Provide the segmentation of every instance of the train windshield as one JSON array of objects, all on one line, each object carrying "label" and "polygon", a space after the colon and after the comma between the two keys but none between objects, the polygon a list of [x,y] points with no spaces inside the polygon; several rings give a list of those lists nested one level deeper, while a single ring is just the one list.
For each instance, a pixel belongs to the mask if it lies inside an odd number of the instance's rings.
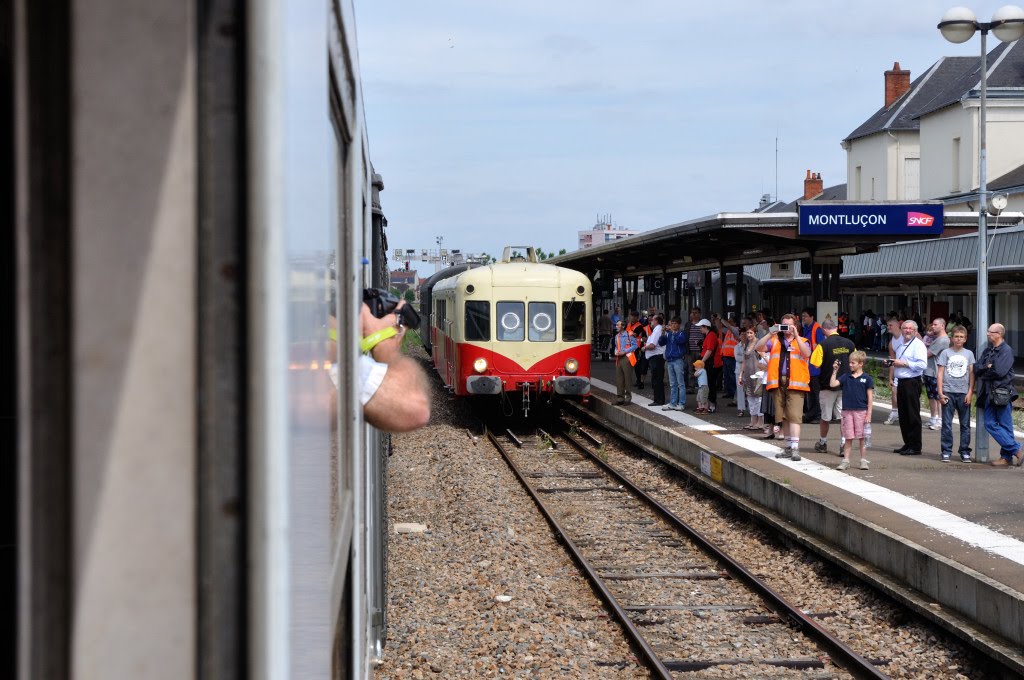
[{"label": "train windshield", "polygon": [[497,341],[523,341],[525,337],[524,325],[525,307],[524,303],[520,301],[514,302],[497,302]]},{"label": "train windshield", "polygon": [[571,302],[563,302],[562,323],[562,340],[567,342],[570,341],[580,341],[585,339],[586,309],[585,303],[581,301],[573,301]]},{"label": "train windshield", "polygon": [[483,301],[466,301],[465,306],[465,341],[490,341],[490,310],[489,301]]},{"label": "train windshield", "polygon": [[554,342],[556,338],[556,304],[552,302],[529,302],[529,340],[535,342]]}]

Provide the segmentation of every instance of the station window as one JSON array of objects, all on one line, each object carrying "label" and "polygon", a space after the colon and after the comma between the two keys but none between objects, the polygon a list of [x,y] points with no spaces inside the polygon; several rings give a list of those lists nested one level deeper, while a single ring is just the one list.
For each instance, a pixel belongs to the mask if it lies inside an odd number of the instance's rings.
[{"label": "station window", "polygon": [[465,341],[490,341],[490,314],[489,301],[484,301],[466,301],[465,306]]},{"label": "station window", "polygon": [[521,341],[525,340],[524,322],[525,304],[519,300],[515,302],[498,302],[496,307],[497,319],[497,341]]},{"label": "station window", "polygon": [[562,341],[580,341],[585,339],[586,323],[586,306],[584,302],[580,301],[574,301],[570,302],[563,302],[562,307]]},{"label": "station window", "polygon": [[529,340],[535,342],[555,342],[557,328],[556,323],[556,304],[552,302],[529,302]]}]

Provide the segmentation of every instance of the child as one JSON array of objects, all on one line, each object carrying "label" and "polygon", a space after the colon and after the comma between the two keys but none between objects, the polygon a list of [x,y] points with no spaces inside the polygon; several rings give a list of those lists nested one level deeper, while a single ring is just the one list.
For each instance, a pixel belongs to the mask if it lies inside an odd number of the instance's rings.
[{"label": "child", "polygon": [[961,325],[956,325],[952,328],[951,339],[951,346],[940,353],[936,359],[938,396],[942,406],[941,425],[941,461],[946,463],[950,460],[953,442],[952,421],[954,410],[958,415],[960,426],[960,438],[958,450],[961,461],[965,463],[971,462],[970,432],[970,410],[975,378],[973,368],[975,357],[972,351],[964,348],[967,337],[967,329]]},{"label": "child", "polygon": [[873,399],[874,383],[872,377],[863,372],[867,354],[862,351],[854,351],[849,356],[849,373],[836,377],[841,363],[837,359],[833,364],[833,370],[829,386],[834,388],[842,386],[843,409],[841,431],[845,441],[843,445],[843,461],[837,466],[837,470],[848,470],[849,460],[853,440],[860,441],[860,470],[869,470],[869,462],[865,456],[865,424],[870,422]]},{"label": "child", "polygon": [[697,406],[696,413],[709,413],[709,386],[707,373],[704,367],[704,361],[698,360],[693,363],[694,369],[694,377],[698,386],[697,397]]}]

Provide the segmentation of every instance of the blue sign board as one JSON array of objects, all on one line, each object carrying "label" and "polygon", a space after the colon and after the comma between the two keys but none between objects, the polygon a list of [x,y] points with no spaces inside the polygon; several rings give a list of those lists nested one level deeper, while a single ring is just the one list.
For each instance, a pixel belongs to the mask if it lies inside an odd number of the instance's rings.
[{"label": "blue sign board", "polygon": [[943,230],[943,205],[939,203],[906,204],[902,203],[809,203],[799,204],[799,235],[804,236],[841,235],[846,236],[910,236],[931,237],[941,235]]}]

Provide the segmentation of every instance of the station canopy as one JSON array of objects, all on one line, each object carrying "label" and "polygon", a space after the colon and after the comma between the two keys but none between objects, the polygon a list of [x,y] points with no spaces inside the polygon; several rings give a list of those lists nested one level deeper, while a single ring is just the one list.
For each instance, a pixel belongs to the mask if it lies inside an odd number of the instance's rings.
[{"label": "station canopy", "polygon": [[[831,258],[877,251],[880,245],[921,239],[921,237],[843,235],[839,236],[802,236],[798,234],[799,220],[798,213],[722,213],[658,228],[608,243],[551,258],[545,262],[592,274],[599,270],[609,270],[628,277],[650,274],[706,270],[760,263],[783,262],[812,258],[817,262],[838,261]],[[942,238],[977,232],[978,213],[947,213],[944,217]]]}]

